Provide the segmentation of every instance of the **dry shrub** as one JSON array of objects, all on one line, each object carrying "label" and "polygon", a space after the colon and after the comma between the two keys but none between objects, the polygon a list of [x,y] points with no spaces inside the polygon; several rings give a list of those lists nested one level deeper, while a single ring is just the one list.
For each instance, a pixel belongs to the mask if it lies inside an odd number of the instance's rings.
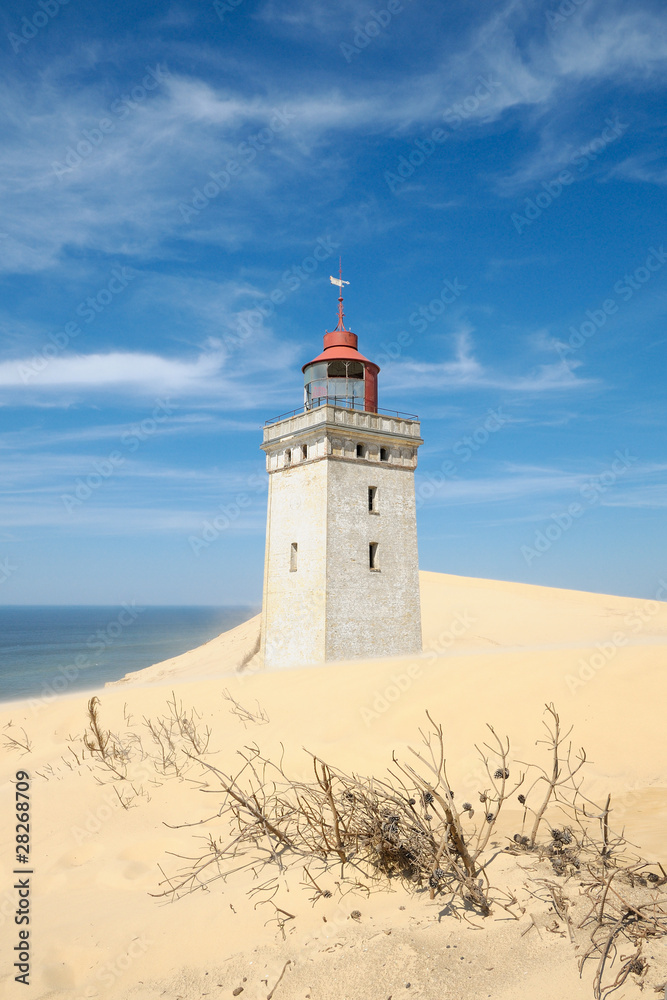
[{"label": "dry shrub", "polygon": [[[446,770],[443,730],[429,717],[433,730],[422,734],[423,748],[412,752],[416,765],[400,763],[395,757],[385,780],[348,774],[311,755],[314,779],[309,782],[291,780],[281,766],[264,757],[256,745],[239,752],[244,762],[235,776],[202,761],[204,767],[216,780],[218,788],[206,788],[207,793],[222,794],[222,802],[215,816],[231,834],[209,835],[206,851],[169,884],[163,895],[179,896],[243,869],[258,871],[267,866],[276,870],[259,891],[271,893],[277,886],[278,875],[287,867],[313,865],[322,873],[340,865],[340,876],[364,887],[379,879],[398,879],[415,888],[428,888],[431,898],[439,892],[448,892],[466,908],[488,915],[492,898],[483,857],[504,802],[521,785],[523,774],[509,787],[508,746],[489,726],[492,741],[482,754],[490,785],[479,795],[484,807],[480,822],[473,823],[474,810],[468,802],[457,808]],[[504,902],[496,890],[492,901],[505,908],[514,904],[511,898]]]},{"label": "dry shrub", "polygon": [[201,716],[194,708],[187,711],[183,708],[182,702],[178,702],[173,691],[172,699],[167,701],[168,714],[153,720],[144,717],[143,723],[152,741],[153,751],[152,755],[157,770],[163,775],[180,777],[191,768],[194,758],[201,757],[208,752],[211,735],[210,727],[201,727]]},{"label": "dry shrub", "polygon": [[[19,728],[18,730],[11,721],[4,726],[5,733],[3,737],[3,744],[6,750],[19,752],[21,756],[25,756],[26,754],[31,752],[33,745],[24,727]],[[14,728],[15,735],[6,731]]]},{"label": "dry shrub", "polygon": [[224,699],[228,701],[232,706],[230,713],[234,715],[242,722],[245,728],[249,724],[264,725],[270,722],[268,715],[257,700],[256,700],[254,709],[248,709],[236,700],[231,694],[228,689],[224,689],[222,694]]},{"label": "dry shrub", "polygon": [[[587,759],[583,748],[573,757],[571,744],[566,742],[571,731],[562,733],[559,716],[552,705],[547,705],[546,740],[541,741],[550,749],[551,767],[550,772],[538,765],[530,765],[536,776],[526,794],[519,797],[524,807],[524,828],[530,813],[533,819],[530,835],[516,834],[509,850],[518,853],[531,853],[550,862],[553,873],[558,879],[537,879],[547,890],[556,911],[567,927],[571,940],[578,946],[580,970],[591,960],[595,967],[593,990],[595,1000],[599,1000],[617,989],[633,974],[641,979],[648,971],[648,962],[643,953],[648,941],[667,936],[667,895],[661,888],[667,884],[666,872],[661,865],[651,866],[633,853],[625,838],[610,829],[611,796],[607,796],[604,806],[597,805],[584,795],[581,771]],[[549,818],[549,837],[541,844],[536,842],[540,824]],[[614,978],[604,975],[618,957],[621,965]],[[534,809],[528,799],[531,792],[538,796]],[[621,953],[621,946],[633,949],[629,955]]]},{"label": "dry shrub", "polygon": [[[125,706],[124,717],[127,728],[123,733],[105,729],[101,720],[101,704],[99,698],[93,696],[88,703],[88,728],[80,740],[70,737],[70,751],[78,767],[85,763],[87,754],[96,781],[101,784],[125,782],[120,791],[114,787],[115,793],[124,809],[128,809],[136,799],[143,798],[150,802],[149,790],[140,782],[146,778],[149,786],[158,786],[171,777],[183,780],[188,772],[200,766],[201,758],[210,753],[211,729],[202,724],[202,717],[194,708],[186,710],[172,691],[171,700],[167,699],[167,712],[154,718],[144,717],[139,727],[133,724]],[[71,771],[74,765],[63,759]]]},{"label": "dry shrub", "polygon": [[[516,918],[523,912],[514,896],[492,885],[487,871],[498,851],[489,850],[501,809],[524,783],[525,773],[510,776],[509,743],[489,726],[490,740],[478,749],[489,784],[478,792],[480,808],[458,800],[447,776],[443,730],[427,713],[431,729],[421,732],[422,744],[405,763],[393,756],[385,778],[349,774],[310,754],[314,777],[309,781],[292,780],[279,762],[266,758],[255,744],[239,752],[243,764],[232,774],[198,758],[210,782],[201,790],[220,799],[212,816],[172,828],[212,826],[200,855],[183,859],[184,867],[167,878],[159,895],[177,898],[243,871],[253,874],[249,895],[259,902],[272,902],[288,869],[299,868],[315,900],[352,888],[369,892],[394,879],[414,891],[445,897],[448,911],[459,916],[488,915],[498,906]],[[667,907],[661,888],[667,880],[627,853],[626,841],[609,831],[610,798],[602,808],[583,795],[581,771],[587,759],[582,749],[575,756],[553,705],[546,705],[546,733],[549,767],[525,763],[528,792],[517,796],[524,809],[523,826],[504,850],[552,865],[552,878],[533,880],[553,904],[580,951],[581,965],[596,959],[594,993],[598,999],[632,975],[644,976],[648,965],[642,951],[645,941],[667,935]],[[613,981],[603,982],[621,942],[632,945],[632,955],[618,955],[622,964]],[[584,913],[577,910],[582,890],[588,903]],[[540,840],[541,828],[548,827],[548,835]]]},{"label": "dry shrub", "polygon": [[[279,929],[294,916],[272,902],[288,869],[299,869],[314,901],[353,889],[369,893],[395,881],[414,891],[443,898],[447,911],[461,917],[486,916],[499,907],[517,919],[524,912],[515,897],[490,883],[489,870],[498,853],[496,840],[499,814],[511,799],[523,805],[523,822],[504,850],[534,861],[533,887],[537,896],[552,904],[577,949],[581,969],[594,964],[593,996],[602,1000],[633,976],[641,985],[649,985],[650,945],[667,935],[667,875],[662,866],[648,866],[610,826],[611,798],[601,807],[583,793],[584,750],[574,751],[553,705],[546,705],[545,738],[548,766],[520,761],[523,770],[511,775],[510,744],[488,725],[489,741],[477,748],[487,780],[475,803],[458,801],[447,774],[443,729],[427,712],[430,729],[420,732],[422,743],[405,762],[394,756],[384,778],[346,773],[310,753],[313,776],[309,781],[293,780],[278,763],[264,756],[256,744],[239,751],[241,766],[231,774],[209,763],[211,732],[195,709],[185,710],[172,692],[165,715],[143,719],[139,732],[126,714],[127,731],[121,735],[102,727],[99,698],[90,699],[81,760],[89,754],[98,781],[112,781],[124,810],[146,791],[132,784],[132,765],[139,760],[153,765],[153,784],[194,774],[199,777],[200,790],[219,799],[212,815],[174,828],[210,826],[203,850],[167,878],[159,895],[176,898],[243,871],[253,874],[249,895],[258,902],[271,902]],[[247,710],[225,693],[232,710],[244,723],[261,724],[269,721],[261,709]],[[550,867],[550,877],[542,876],[545,861]]]},{"label": "dry shrub", "polygon": [[89,700],[87,708],[88,718],[88,730],[84,733],[82,740],[84,747],[89,753],[100,765],[118,779],[123,780],[127,777],[127,768],[132,756],[131,747],[125,743],[115,734],[103,728],[100,718],[100,699],[96,695]]}]

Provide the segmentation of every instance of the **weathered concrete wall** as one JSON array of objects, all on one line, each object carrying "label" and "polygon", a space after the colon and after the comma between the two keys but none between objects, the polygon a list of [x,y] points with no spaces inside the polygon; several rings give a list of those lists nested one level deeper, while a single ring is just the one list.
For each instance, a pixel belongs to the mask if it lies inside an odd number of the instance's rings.
[{"label": "weathered concrete wall", "polygon": [[[393,655],[416,652],[422,649],[414,481],[412,470],[386,465],[331,460],[329,464],[327,487],[327,562],[326,659],[330,660],[377,655]],[[368,506],[368,486],[377,486],[377,513],[370,513]],[[374,571],[369,568],[369,542],[377,542],[378,569]]]},{"label": "weathered concrete wall", "polygon": [[[262,637],[264,663],[271,668],[366,656],[407,654],[421,650],[421,628],[414,481],[420,439],[418,422],[327,407],[284,420],[265,429],[264,445],[270,479],[266,548]],[[378,569],[373,571],[369,565],[369,542],[378,543]],[[377,487],[377,513],[368,512],[368,487]],[[290,572],[290,546],[295,541],[298,546],[298,569]]]},{"label": "weathered concrete wall", "polygon": [[[270,476],[268,506],[262,625],[262,647],[265,666],[287,666],[322,662],[325,658],[326,586],[326,461],[316,460],[291,467]],[[290,550],[292,542],[298,543],[297,572],[290,571]]]}]

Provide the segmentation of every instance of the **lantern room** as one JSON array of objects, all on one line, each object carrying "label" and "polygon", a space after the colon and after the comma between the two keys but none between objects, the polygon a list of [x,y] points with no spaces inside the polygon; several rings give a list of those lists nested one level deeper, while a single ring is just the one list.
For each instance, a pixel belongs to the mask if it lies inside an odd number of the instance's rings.
[{"label": "lantern room", "polygon": [[378,399],[377,376],[380,370],[379,366],[367,359],[359,352],[357,335],[346,329],[344,323],[342,288],[341,282],[338,323],[334,331],[324,333],[324,351],[312,361],[303,366],[305,402],[306,410],[327,404],[370,412],[377,412]]}]

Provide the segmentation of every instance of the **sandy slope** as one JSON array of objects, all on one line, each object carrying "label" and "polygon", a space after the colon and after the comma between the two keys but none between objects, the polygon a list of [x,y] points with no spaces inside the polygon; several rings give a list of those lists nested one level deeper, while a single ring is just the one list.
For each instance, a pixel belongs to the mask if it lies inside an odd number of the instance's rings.
[{"label": "sandy slope", "polygon": [[250,667],[259,646],[259,636],[261,615],[257,615],[231,630],[224,633],[198,648],[143,669],[128,673],[118,681],[107,683],[107,687],[130,684],[144,684],[186,679],[190,680],[218,676],[222,673],[234,671],[246,666]]},{"label": "sandy slope", "polygon": [[[143,718],[164,715],[172,689],[185,708],[195,706],[212,732],[210,761],[231,769],[238,749],[255,741],[275,760],[284,750],[285,766],[300,778],[309,775],[305,747],[344,769],[382,775],[393,751],[406,755],[428,708],[445,726],[450,775],[458,796],[474,798],[483,780],[473,744],[483,741],[486,721],[511,737],[513,761],[538,758],[544,702],[554,701],[564,721],[574,724],[574,745],[585,744],[591,761],[587,787],[595,798],[612,791],[616,825],[627,822],[628,834],[652,860],[667,856],[667,743],[663,718],[666,691],[667,604],[424,573],[421,578],[426,652],[420,657],[335,664],[316,669],[262,673],[252,656],[258,632],[254,620],[198,649],[100,691],[103,725],[136,741],[128,782],[113,783],[68,737],[84,732],[87,695],[67,695],[52,703],[13,703],[0,708],[0,732],[6,737],[25,727],[34,745],[26,756],[3,746],[0,810],[4,830],[10,830],[11,777],[20,765],[33,774],[34,832],[34,999],[226,997],[243,985],[242,999],[266,997],[289,960],[274,1000],[410,997],[516,1000],[592,997],[589,975],[580,980],[575,955],[567,937],[547,930],[555,915],[531,893],[528,878],[537,862],[502,856],[494,862],[495,878],[515,890],[526,911],[518,923],[502,914],[467,925],[443,914],[443,905],[400,890],[311,902],[299,879],[287,879],[275,902],[292,915],[281,938],[271,903],[253,907],[246,878],[170,903],[149,896],[181,864],[174,854],[195,854],[203,828],[171,829],[164,824],[194,823],[217,812],[217,796],[200,792],[195,771],[171,779],[158,772]],[[28,995],[9,973],[15,902],[7,837],[2,838],[0,998]],[[259,703],[269,722],[242,724],[223,692],[255,712]],[[667,979],[667,950],[656,943],[653,975]],[[640,996],[636,987],[628,983],[615,998]],[[248,659],[244,672],[217,679]],[[519,822],[519,813],[509,815],[508,834]]]}]

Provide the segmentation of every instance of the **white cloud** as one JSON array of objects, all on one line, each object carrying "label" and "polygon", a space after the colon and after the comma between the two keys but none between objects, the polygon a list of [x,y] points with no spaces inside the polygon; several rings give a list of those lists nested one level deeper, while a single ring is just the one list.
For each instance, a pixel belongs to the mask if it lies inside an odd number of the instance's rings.
[{"label": "white cloud", "polygon": [[[143,420],[151,421],[151,409],[138,413],[135,420],[129,419],[125,423],[105,424],[96,424],[69,430],[49,430],[39,427],[29,427],[0,434],[0,449],[6,453],[13,451],[25,452],[29,450],[47,447],[51,450],[59,445],[74,446],[102,442],[119,442],[123,434],[138,432],[146,436],[140,426]],[[170,414],[169,421],[159,427],[159,436],[190,436],[194,435],[257,432],[257,421],[220,418],[215,415],[202,412],[180,413],[180,409],[174,400],[168,400],[174,411]],[[41,468],[43,459],[40,455],[39,464]]]},{"label": "white cloud", "polygon": [[477,503],[495,503],[547,495],[555,495],[577,491],[586,479],[583,475],[554,469],[537,469],[529,467],[516,467],[500,475],[463,479],[447,479],[446,483],[438,490],[438,500],[429,501],[429,505],[444,506]]},{"label": "white cloud", "polygon": [[[431,51],[429,67],[394,75],[349,78],[326,68],[306,84],[295,75],[262,76],[254,66],[248,67],[255,93],[216,85],[194,74],[164,73],[159,85],[122,118],[112,110],[115,99],[97,83],[71,88],[72,63],[52,64],[28,88],[13,81],[0,90],[0,106],[8,121],[0,157],[0,209],[3,215],[0,268],[11,273],[54,269],[69,249],[123,255],[128,258],[176,256],[174,241],[187,240],[232,247],[266,238],[265,216],[284,217],[301,205],[300,178],[312,175],[314,165],[326,173],[332,189],[344,186],[359,134],[412,138],[442,121],[444,111],[474,95],[481,76],[492,81],[490,93],[473,108],[456,134],[458,139],[481,122],[492,122],[511,109],[525,108],[524,126],[542,135],[538,151],[515,173],[515,182],[530,183],[562,162],[567,107],[576,107],[581,86],[604,80],[631,80],[650,84],[666,72],[667,34],[664,18],[648,10],[625,12],[594,0],[542,39],[522,42],[526,6],[512,0],[461,39],[443,40],[440,60]],[[264,6],[262,18],[288,20],[306,31],[330,32],[333,16],[339,41],[346,23],[362,9],[353,1],[333,13],[323,4],[304,4],[281,13],[276,5]],[[209,172],[221,172],[231,157],[242,164],[225,189],[185,223],[178,205],[191,203],[194,189],[210,181]],[[270,124],[277,109],[286,114],[286,125],[249,161],[239,156],[239,145]],[[114,129],[88,151],[86,137],[106,115]],[[72,169],[56,177],[54,163],[62,165],[82,141],[84,153]],[[556,107],[563,121],[548,129],[541,114]],[[80,62],[106,59],[104,49],[79,52]],[[390,28],[397,44],[401,30],[398,19]]]},{"label": "white cloud", "polygon": [[571,77],[578,79],[603,79],[622,75],[643,78],[658,74],[664,78],[667,67],[667,26],[663,12],[654,14],[646,9],[619,12],[610,8],[606,2],[591,5],[589,17],[584,10],[581,18],[572,17],[563,26],[563,30],[554,32],[554,41],[549,47],[553,68],[558,76]]},{"label": "white cloud", "polygon": [[534,393],[575,390],[597,385],[597,380],[579,378],[575,373],[576,364],[571,363],[569,367],[562,362],[542,364],[528,374],[520,375],[502,373],[485,367],[474,357],[470,329],[466,328],[457,335],[454,360],[434,363],[408,360],[388,363],[384,368],[383,388],[394,389],[418,389],[426,392],[448,389],[470,389],[489,388],[526,393]]},{"label": "white cloud", "polygon": [[638,181],[662,186],[667,185],[667,164],[663,150],[658,151],[648,151],[626,158],[610,170],[610,176],[618,177],[633,181]]},{"label": "white cloud", "polygon": [[[253,409],[263,405],[280,408],[298,392],[302,348],[292,340],[276,337],[271,325],[281,309],[272,305],[269,295],[279,284],[287,297],[296,293],[280,282],[281,272],[256,273],[255,279],[219,281],[187,276],[144,273],[134,290],[131,304],[133,328],[141,329],[146,315],[148,336],[155,330],[168,330],[169,354],[128,348],[85,352],[94,329],[83,325],[82,334],[62,351],[57,351],[48,329],[36,324],[16,331],[0,362],[0,403],[42,405],[47,400],[66,407],[80,399],[91,403],[96,392],[104,392],[107,400],[113,395],[130,400],[168,394],[187,399],[189,407],[203,407],[213,410]],[[112,334],[114,343],[127,341],[121,319],[119,332]]]},{"label": "white cloud", "polygon": [[[661,483],[657,484],[651,481],[656,476],[663,478],[666,467],[648,463],[635,463],[611,484],[603,483],[601,490],[591,492],[590,485],[597,482],[600,475],[609,471],[609,465],[602,467],[597,462],[588,468],[575,471],[519,465],[505,466],[505,471],[495,475],[450,479],[437,489],[436,498],[428,501],[428,506],[440,506],[480,504],[526,500],[531,502],[531,509],[525,513],[508,517],[513,521],[539,521],[562,509],[569,502],[580,502],[584,510],[593,509],[598,506],[615,507],[661,508],[667,505],[667,488]],[[597,496],[595,503],[591,503],[591,496]]]},{"label": "white cloud", "polygon": [[[104,535],[121,536],[144,535],[148,533],[181,533],[186,544],[188,534],[202,532],[204,520],[217,516],[221,499],[217,503],[211,498],[210,508],[197,510],[186,507],[168,509],[158,506],[137,506],[129,495],[116,505],[105,503],[101,497],[97,496],[69,512],[62,503],[43,505],[23,502],[20,506],[2,508],[2,524],[7,528],[57,528],[64,532],[70,529],[81,536],[92,532],[97,537]],[[230,537],[249,534],[261,537],[265,528],[265,499],[258,496],[254,502],[254,508],[245,508],[233,522],[233,532],[229,532]]]},{"label": "white cloud", "polygon": [[220,372],[223,358],[221,354],[202,355],[193,362],[171,359],[145,353],[117,352],[102,354],[63,356],[45,360],[41,371],[34,358],[0,362],[0,387],[9,388],[83,388],[91,390],[122,386],[129,388],[135,386],[145,391],[186,391],[194,389],[196,385]]}]

